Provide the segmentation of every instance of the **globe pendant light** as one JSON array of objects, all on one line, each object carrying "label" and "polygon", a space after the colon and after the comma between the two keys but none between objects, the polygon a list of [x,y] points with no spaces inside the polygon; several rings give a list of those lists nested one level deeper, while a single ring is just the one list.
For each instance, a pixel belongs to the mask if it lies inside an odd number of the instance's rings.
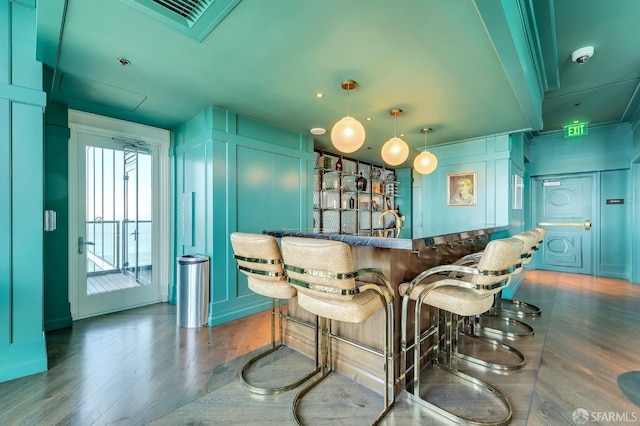
[{"label": "globe pendant light", "polygon": [[364,144],[365,136],[365,130],[362,124],[357,120],[349,115],[349,92],[357,87],[357,83],[352,80],[344,80],[341,85],[342,89],[347,90],[348,96],[348,102],[347,115],[337,122],[333,127],[331,131],[331,141],[334,147],[339,151],[345,153],[351,153],[359,149]]},{"label": "globe pendant light", "polygon": [[394,109],[390,111],[390,115],[396,118],[395,132],[395,136],[387,141],[383,146],[381,152],[382,159],[388,164],[392,166],[396,166],[401,164],[408,158],[409,152],[409,148],[406,142],[397,137],[397,117],[404,112],[400,109]]},{"label": "globe pendant light", "polygon": [[424,151],[419,154],[414,160],[413,166],[416,171],[421,174],[430,174],[436,169],[438,162],[437,158],[434,154],[427,150],[427,133],[433,130],[430,128],[424,128],[420,131],[425,134],[425,144]]}]

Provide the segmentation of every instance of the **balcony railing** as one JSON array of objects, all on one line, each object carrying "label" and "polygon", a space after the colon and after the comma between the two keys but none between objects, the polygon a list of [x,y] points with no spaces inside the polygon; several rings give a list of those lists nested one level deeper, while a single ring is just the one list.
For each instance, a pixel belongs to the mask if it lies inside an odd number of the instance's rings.
[{"label": "balcony railing", "polygon": [[87,276],[131,271],[136,268],[141,269],[150,269],[152,262],[151,227],[152,221],[146,220],[137,222],[128,220],[116,221],[98,221],[86,221],[86,239],[95,243],[91,246],[87,246]]}]

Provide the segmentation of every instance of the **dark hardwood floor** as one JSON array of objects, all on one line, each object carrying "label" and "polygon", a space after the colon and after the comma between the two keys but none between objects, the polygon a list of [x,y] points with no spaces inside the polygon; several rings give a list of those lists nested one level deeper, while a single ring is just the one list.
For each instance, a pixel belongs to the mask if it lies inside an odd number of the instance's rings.
[{"label": "dark hardwood floor", "polygon": [[[293,424],[290,405],[295,391],[272,397],[250,395],[239,385],[238,374],[249,353],[269,343],[269,320],[266,312],[211,328],[186,329],[175,326],[175,305],[159,304],[75,322],[73,328],[47,333],[49,371],[0,384],[0,425],[117,425],[236,424]],[[582,409],[589,414],[588,424],[631,424],[640,422],[640,408],[637,404],[640,383],[626,380],[621,390],[618,377],[640,371],[640,286],[620,280],[542,271],[528,271],[526,280],[515,298],[536,304],[543,309],[542,317],[526,321],[535,327],[536,335],[509,341],[527,356],[527,366],[522,370],[499,374],[459,361],[457,367],[488,381],[508,395],[514,407],[514,425],[572,425],[575,410]],[[445,424],[401,396],[382,424]],[[359,401],[351,412],[348,408],[334,424],[363,424],[362,407],[369,403]],[[332,407],[311,404],[309,409],[321,416]],[[465,405],[465,399],[450,395],[456,404]],[[349,389],[336,376],[336,386]],[[356,390],[345,390],[348,400]],[[364,395],[362,399],[378,397]]]}]

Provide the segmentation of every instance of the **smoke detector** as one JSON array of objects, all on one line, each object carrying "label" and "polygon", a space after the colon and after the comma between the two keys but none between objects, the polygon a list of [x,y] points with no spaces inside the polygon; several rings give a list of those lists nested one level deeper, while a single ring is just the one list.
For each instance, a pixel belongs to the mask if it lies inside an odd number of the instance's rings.
[{"label": "smoke detector", "polygon": [[588,59],[592,57],[594,53],[594,46],[586,46],[573,51],[571,57],[572,57],[572,61],[581,64],[585,63]]}]

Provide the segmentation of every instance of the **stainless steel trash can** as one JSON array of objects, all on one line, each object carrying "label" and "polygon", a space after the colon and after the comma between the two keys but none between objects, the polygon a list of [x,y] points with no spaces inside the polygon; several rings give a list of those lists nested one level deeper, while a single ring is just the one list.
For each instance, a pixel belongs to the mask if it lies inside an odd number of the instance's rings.
[{"label": "stainless steel trash can", "polygon": [[177,264],[178,268],[177,275],[177,325],[181,327],[185,327],[189,328],[200,327],[207,324],[209,303],[209,276],[210,272],[209,259],[207,256],[197,255],[185,255],[177,258]]}]

